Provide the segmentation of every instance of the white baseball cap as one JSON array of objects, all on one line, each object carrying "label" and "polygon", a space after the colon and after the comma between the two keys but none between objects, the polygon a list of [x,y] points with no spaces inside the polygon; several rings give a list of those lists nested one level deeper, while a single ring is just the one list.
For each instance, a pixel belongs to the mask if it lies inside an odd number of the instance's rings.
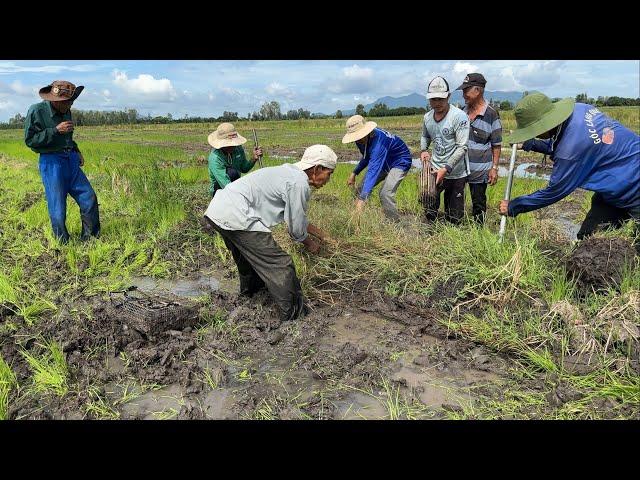
[{"label": "white baseball cap", "polygon": [[332,170],[336,168],[337,156],[331,148],[325,145],[318,144],[310,146],[306,149],[302,157],[301,161],[294,163],[295,166],[303,170],[319,165]]},{"label": "white baseball cap", "polygon": [[436,98],[447,98],[450,93],[449,84],[444,78],[440,76],[436,76],[428,85],[427,92],[427,99]]}]

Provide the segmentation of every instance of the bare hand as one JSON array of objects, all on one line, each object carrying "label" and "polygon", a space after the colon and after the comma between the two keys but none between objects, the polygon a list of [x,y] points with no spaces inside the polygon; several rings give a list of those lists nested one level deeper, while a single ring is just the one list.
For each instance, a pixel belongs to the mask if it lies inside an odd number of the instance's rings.
[{"label": "bare hand", "polygon": [[320,250],[320,244],[317,242],[308,237],[307,238],[303,243],[304,243],[305,247],[310,253],[317,254]]},{"label": "bare hand", "polygon": [[431,156],[429,152],[428,151],[424,151],[423,153],[422,151],[420,157],[423,163],[430,161]]},{"label": "bare hand", "polygon": [[308,224],[307,229],[308,233],[318,238],[323,241],[327,240],[330,237],[324,231],[314,225],[310,224]]},{"label": "bare hand", "polygon": [[254,148],[253,155],[253,161],[256,162],[260,156],[261,157],[263,154],[262,147],[256,147],[258,148]]},{"label": "bare hand", "polygon": [[508,209],[509,201],[507,200],[501,200],[499,206],[499,211],[501,215],[508,215]]},{"label": "bare hand", "polygon": [[351,173],[347,180],[347,185],[350,187],[355,187],[356,179],[356,175],[353,173]]},{"label": "bare hand", "polygon": [[516,150],[523,150],[523,143],[517,143],[516,146]]},{"label": "bare hand", "polygon": [[62,122],[56,126],[57,131],[61,134],[64,134],[72,132],[74,128],[73,122],[71,121],[64,121],[66,122]]},{"label": "bare hand", "polygon": [[358,198],[356,201],[355,205],[355,209],[357,213],[361,213],[363,210],[366,202],[363,200]]},{"label": "bare hand", "polygon": [[498,179],[498,170],[494,168],[491,168],[488,175],[488,181],[489,185],[493,185],[492,186],[496,184]]},{"label": "bare hand", "polygon": [[448,173],[446,168],[444,167],[443,167],[438,170],[437,169],[436,184],[437,185],[441,184],[444,179],[445,175]]}]

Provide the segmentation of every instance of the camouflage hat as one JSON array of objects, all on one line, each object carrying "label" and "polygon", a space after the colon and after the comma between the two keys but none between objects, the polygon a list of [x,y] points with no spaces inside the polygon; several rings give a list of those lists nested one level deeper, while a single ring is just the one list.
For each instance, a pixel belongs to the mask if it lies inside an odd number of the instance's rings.
[{"label": "camouflage hat", "polygon": [[79,86],[77,87],[73,84],[67,81],[61,80],[57,80],[40,89],[39,92],[40,97],[49,101],[74,101],[80,94],[84,88],[84,86]]}]

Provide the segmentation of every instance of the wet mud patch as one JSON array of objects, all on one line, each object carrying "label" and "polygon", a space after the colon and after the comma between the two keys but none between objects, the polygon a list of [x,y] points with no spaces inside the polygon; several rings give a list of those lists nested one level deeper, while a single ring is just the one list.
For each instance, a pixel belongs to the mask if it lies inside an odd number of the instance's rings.
[{"label": "wet mud patch", "polygon": [[624,238],[616,238],[590,237],[580,242],[568,257],[566,264],[567,272],[576,278],[579,285],[584,288],[606,289],[610,286],[614,287],[620,284],[626,269],[632,268],[636,259],[636,251],[630,241]]},{"label": "wet mud patch", "polygon": [[[329,307],[313,304],[311,313],[301,321],[281,323],[267,294],[248,299],[218,291],[211,293],[198,311],[198,323],[182,328],[152,329],[145,333],[131,327],[126,318],[100,300],[93,300],[91,316],[74,317],[63,313],[58,320],[41,323],[38,338],[54,339],[61,345],[67,362],[69,391],[61,397],[50,394],[15,394],[10,403],[10,418],[83,418],[174,419],[253,418],[257,419],[408,418],[437,418],[445,416],[445,405],[458,405],[471,399],[468,392],[480,383],[498,383],[499,376],[485,377],[487,371],[502,371],[499,362],[487,352],[485,358],[473,351],[474,343],[430,335],[417,322],[383,318],[377,314],[339,306]],[[3,358],[12,366],[21,385],[29,384],[32,372],[18,351],[34,349],[37,340],[25,327],[1,338]]]}]

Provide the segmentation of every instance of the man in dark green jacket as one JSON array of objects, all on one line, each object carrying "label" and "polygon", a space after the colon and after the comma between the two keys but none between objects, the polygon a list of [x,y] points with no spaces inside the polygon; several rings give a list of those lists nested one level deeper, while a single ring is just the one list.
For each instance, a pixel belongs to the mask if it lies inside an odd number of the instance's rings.
[{"label": "man in dark green jacket", "polygon": [[81,168],[84,164],[84,159],[76,143],[72,138],[74,127],[70,112],[71,106],[84,88],[65,81],[55,81],[39,90],[39,94],[43,101],[30,107],[25,120],[25,144],[39,155],[39,168],[44,187],[48,210],[54,235],[63,243],[69,242],[69,234],[66,227],[66,195],[71,195],[79,206],[82,224],[81,240],[86,240],[91,236],[98,237],[100,230],[100,225],[97,196]]},{"label": "man in dark green jacket", "polygon": [[238,134],[232,123],[221,123],[215,131],[208,136],[208,142],[213,148],[208,159],[208,165],[210,178],[211,182],[210,191],[212,198],[217,190],[225,188],[226,185],[240,178],[240,173],[246,173],[251,170],[262,153],[262,147],[254,148],[253,157],[252,161],[248,161],[242,146],[248,140]]}]

